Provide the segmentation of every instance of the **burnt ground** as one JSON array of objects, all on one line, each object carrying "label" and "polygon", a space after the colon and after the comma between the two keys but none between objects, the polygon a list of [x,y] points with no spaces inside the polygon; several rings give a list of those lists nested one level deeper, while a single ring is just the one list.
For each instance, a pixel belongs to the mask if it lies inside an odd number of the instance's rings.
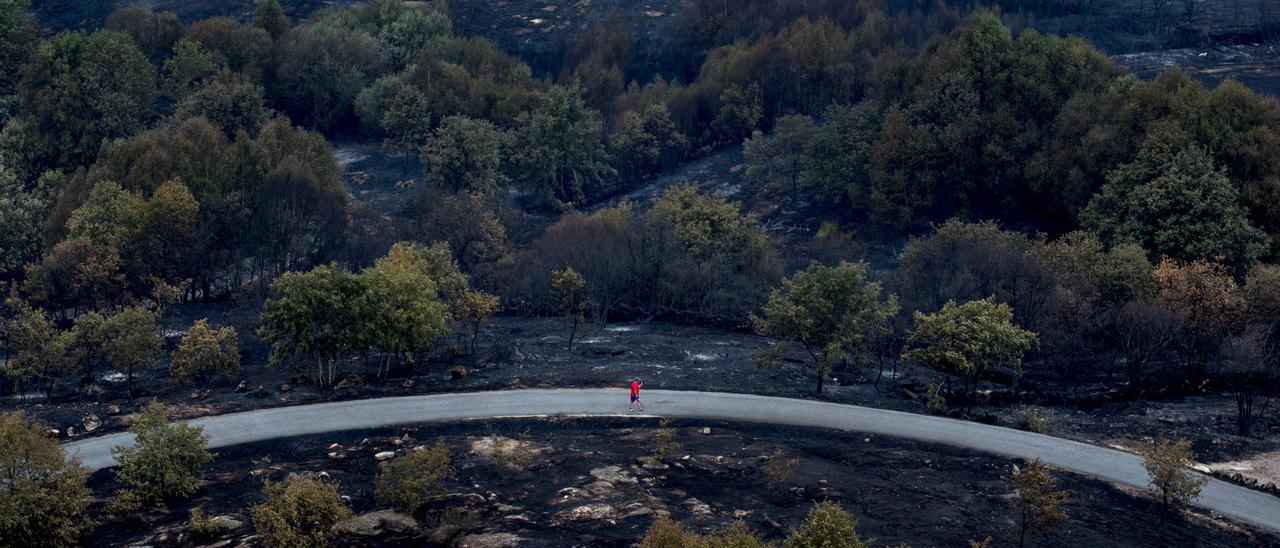
[{"label": "burnt ground", "polygon": [[1262,44],[1223,45],[1204,48],[1190,48],[1152,51],[1115,56],[1114,60],[1144,79],[1152,79],[1162,71],[1176,67],[1180,67],[1194,78],[1203,82],[1208,86],[1215,86],[1225,80],[1234,79],[1256,91],[1276,97],[1280,96],[1280,44]]},{"label": "burnt ground", "polygon": [[[341,400],[431,393],[551,387],[623,387],[629,377],[640,376],[650,388],[739,392],[813,399],[813,374],[796,352],[774,369],[757,367],[752,355],[770,343],[767,339],[743,333],[657,322],[587,326],[570,352],[566,343],[568,324],[561,318],[500,318],[480,334],[477,355],[433,362],[412,373],[398,370],[386,378],[376,378],[376,366],[356,361],[345,364],[345,374],[353,376],[331,392],[320,392],[295,373],[265,366],[265,356],[250,349],[243,356],[246,391],[236,392],[230,382],[219,379],[204,387],[177,385],[162,367],[144,373],[137,381],[140,393],[132,403],[127,400],[123,383],[103,381],[100,397],[68,396],[65,389],[52,405],[41,400],[21,402],[11,398],[3,400],[0,409],[21,409],[59,430],[63,440],[84,435],[84,416],[92,414],[104,422],[93,434],[124,430],[124,416],[154,398],[167,403],[174,418],[188,418],[268,407]],[[1076,386],[1076,398],[1065,402],[1027,394],[1023,403],[995,403],[974,406],[965,417],[1020,428],[1022,413],[1028,408],[1046,420],[1050,435],[1136,452],[1149,446],[1159,434],[1191,438],[1199,461],[1264,481],[1280,484],[1280,412],[1274,404],[1261,412],[1254,437],[1234,436],[1235,401],[1228,394],[1210,394],[1156,401],[1109,401],[1105,387]],[[917,368],[899,381],[889,369],[876,385],[877,370],[836,372],[822,396],[823,400],[923,413],[922,386],[931,378]],[[237,325],[245,345],[252,345],[252,320],[258,309],[256,305],[235,309],[208,307],[169,320],[175,326],[187,326],[196,318],[208,316],[213,323]],[[466,367],[467,376],[455,380],[449,370],[455,365]],[[118,416],[107,413],[112,405],[120,407]]]},{"label": "burnt ground", "polygon": [[[313,475],[334,480],[357,514],[385,509],[373,500],[371,480],[379,472],[378,451],[401,452],[443,438],[458,474],[444,485],[448,494],[435,499],[417,517],[419,521],[376,536],[347,536],[342,545],[421,545],[450,538],[461,546],[503,546],[497,540],[523,539],[521,546],[632,546],[658,514],[666,514],[697,530],[719,528],[739,519],[773,539],[784,537],[816,501],[838,501],[859,520],[861,536],[875,538],[875,545],[959,546],[991,536],[997,545],[1016,543],[1010,488],[1001,479],[1016,461],[951,448],[855,433],[694,421],[557,419],[436,425],[341,433],[272,441],[220,450],[195,498],[146,515],[145,519],[107,520],[99,529],[95,544],[182,545],[188,509],[199,506],[209,515],[228,516],[242,525],[219,536],[217,545],[257,545],[247,509],[260,501],[263,480],[282,481],[291,474]],[[1232,546],[1280,544],[1280,535],[1226,522],[1220,518],[1189,512],[1162,521],[1149,495],[1059,471],[1060,487],[1070,491],[1069,522],[1048,540],[1033,536],[1032,545],[1127,546]],[[108,473],[98,473],[90,482],[96,495],[104,499],[118,488]],[[665,458],[654,457],[658,447],[666,448]],[[669,443],[659,439],[662,431],[669,432]],[[493,446],[507,448],[493,457]]]}]

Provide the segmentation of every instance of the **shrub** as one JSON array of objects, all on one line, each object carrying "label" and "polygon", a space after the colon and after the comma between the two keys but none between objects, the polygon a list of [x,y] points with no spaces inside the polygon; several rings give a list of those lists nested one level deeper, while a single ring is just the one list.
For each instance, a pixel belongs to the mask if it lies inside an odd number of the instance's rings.
[{"label": "shrub", "polygon": [[787,457],[784,451],[780,448],[775,450],[773,454],[768,457],[761,468],[761,471],[770,482],[776,486],[782,486],[789,480],[800,460],[796,458]]},{"label": "shrub", "polygon": [[1018,510],[1019,546],[1024,546],[1027,531],[1034,529],[1043,536],[1047,536],[1053,528],[1066,521],[1067,516],[1063,510],[1067,500],[1067,492],[1056,490],[1057,480],[1049,472],[1047,467],[1037,459],[1027,463],[1024,470],[1014,466],[1011,474],[1005,478],[1015,488],[1015,499]]},{"label": "shrub", "polygon": [[674,452],[678,451],[682,448],[680,444],[676,439],[679,431],[674,427],[670,427],[671,422],[671,418],[664,418],[659,421],[660,428],[655,432],[655,452],[658,459],[662,460]]},{"label": "shrub", "polygon": [[57,441],[46,436],[38,425],[29,422],[21,412],[0,415],[0,525],[0,544],[15,546],[77,546],[81,536],[94,525],[84,512],[91,500],[89,491],[85,484],[89,474],[76,459],[66,459],[62,448]]},{"label": "shrub", "polygon": [[414,513],[425,503],[426,497],[444,492],[440,484],[443,480],[453,477],[455,471],[451,466],[448,451],[442,440],[437,442],[434,447],[424,450],[416,450],[389,462],[375,481],[375,497],[381,502],[393,505],[405,513]]},{"label": "shrub", "polygon": [[1207,478],[1199,476],[1187,470],[1192,463],[1193,456],[1190,449],[1190,441],[1183,439],[1170,439],[1161,437],[1151,449],[1143,454],[1144,464],[1151,479],[1150,484],[1160,496],[1162,515],[1167,513],[1174,505],[1186,504],[1198,497],[1202,487],[1208,482]]},{"label": "shrub", "polygon": [[255,529],[268,546],[283,548],[330,546],[335,537],[334,526],[351,515],[351,511],[343,502],[335,486],[315,479],[292,476],[284,483],[267,482],[264,486],[265,501],[253,507],[251,513]]},{"label": "shrub", "polygon": [[116,479],[128,486],[142,501],[159,502],[169,498],[184,498],[194,494],[198,487],[202,467],[213,459],[207,448],[208,438],[199,427],[190,427],[186,423],[170,424],[166,419],[163,405],[153,402],[136,415],[129,429],[136,437],[134,446],[118,446],[112,449],[112,454],[121,465]]},{"label": "shrub", "polygon": [[827,501],[816,504],[809,512],[804,523],[799,528],[793,529],[783,544],[783,548],[867,548],[868,544],[861,540],[857,534],[857,521],[836,503]]},{"label": "shrub", "polygon": [[1049,429],[1049,424],[1047,419],[1033,409],[1027,408],[1020,411],[1018,415],[1018,421],[1022,428],[1029,431],[1042,434],[1048,433]]},{"label": "shrub", "polygon": [[197,540],[204,540],[211,539],[224,529],[224,522],[220,519],[207,517],[202,508],[197,507],[191,510],[188,524],[188,528],[192,536]]},{"label": "shrub", "polygon": [[206,319],[197,320],[183,339],[172,359],[170,369],[172,375],[179,383],[184,383],[189,379],[204,380],[212,374],[221,374],[231,381],[240,374],[240,359],[235,328],[229,327],[217,329],[210,328]]},{"label": "shrub", "polygon": [[679,524],[664,516],[659,516],[652,524],[640,544],[640,548],[764,548],[769,546],[762,538],[743,523],[737,522],[722,530],[703,535],[686,530]]}]

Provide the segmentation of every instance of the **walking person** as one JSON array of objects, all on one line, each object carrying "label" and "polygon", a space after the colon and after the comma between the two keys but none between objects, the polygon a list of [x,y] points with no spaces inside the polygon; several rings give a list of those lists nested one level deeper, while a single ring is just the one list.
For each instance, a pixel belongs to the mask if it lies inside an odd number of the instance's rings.
[{"label": "walking person", "polygon": [[630,400],[627,406],[628,412],[632,411],[634,406],[636,411],[644,411],[644,407],[640,399],[640,391],[644,384],[638,379],[632,379],[630,386]]}]

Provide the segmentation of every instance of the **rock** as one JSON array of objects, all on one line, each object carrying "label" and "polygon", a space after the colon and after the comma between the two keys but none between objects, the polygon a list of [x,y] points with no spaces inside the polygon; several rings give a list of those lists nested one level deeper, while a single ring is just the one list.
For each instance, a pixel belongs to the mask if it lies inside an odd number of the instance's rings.
[{"label": "rock", "polygon": [[345,455],[337,451],[332,451],[327,454],[328,458],[334,460],[339,460],[344,459]]},{"label": "rock", "polygon": [[600,503],[590,504],[562,511],[556,514],[557,519],[564,522],[585,521],[612,520],[617,519],[617,511],[612,505]]},{"label": "rock", "polygon": [[334,387],[335,390],[353,389],[357,390],[366,386],[367,384],[364,378],[357,375],[348,375],[348,376],[339,381]]},{"label": "rock", "polygon": [[330,450],[334,450],[342,448],[340,444],[335,442],[331,444],[328,448]]},{"label": "rock", "polygon": [[630,474],[622,470],[620,466],[610,465],[591,470],[590,475],[598,480],[614,484],[635,484],[639,481]]},{"label": "rock", "polygon": [[747,517],[750,513],[749,511],[739,509],[734,511],[732,516],[736,519],[741,520]]},{"label": "rock", "polygon": [[99,428],[102,424],[101,420],[97,415],[89,414],[82,417],[82,424],[85,432],[92,432]]},{"label": "rock", "polygon": [[455,545],[459,548],[513,548],[518,546],[526,540],[522,537],[509,533],[486,533],[469,535],[459,540],[459,542]]},{"label": "rock", "polygon": [[402,387],[407,389],[412,387],[414,384],[414,380],[412,379],[405,379],[401,384]]},{"label": "rock", "polygon": [[74,426],[68,426],[66,429],[66,435],[69,437],[73,437],[76,435],[76,431]]},{"label": "rock", "polygon": [[644,517],[651,516],[655,513],[654,510],[639,503],[633,503],[624,507],[620,519],[624,520],[635,517]]},{"label": "rock", "polygon": [[242,380],[237,385],[234,390],[235,393],[243,393],[248,391],[248,386],[247,382]]},{"label": "rock", "polygon": [[109,405],[106,409],[106,413],[111,416],[119,415],[121,413],[121,409],[118,405]]},{"label": "rock", "polygon": [[410,516],[390,510],[381,510],[352,517],[335,525],[335,530],[343,534],[367,537],[377,537],[389,533],[404,535],[417,535],[421,530],[416,520]]},{"label": "rock", "polygon": [[46,431],[46,435],[47,435],[51,437],[57,437],[61,435],[61,431],[55,428],[51,428]]},{"label": "rock", "polygon": [[459,380],[463,379],[469,375],[469,371],[466,367],[460,366],[454,366],[450,371],[451,378],[454,380]]},{"label": "rock", "polygon": [[382,451],[375,454],[374,457],[378,462],[389,460],[395,457],[395,451]]},{"label": "rock", "polygon": [[586,486],[585,490],[596,498],[605,498],[617,494],[613,484],[606,481],[596,481]]},{"label": "rock", "polygon": [[701,435],[710,435],[712,432],[710,427],[705,427],[700,430]]},{"label": "rock", "polygon": [[669,469],[669,466],[664,463],[656,457],[652,456],[643,456],[636,459],[636,463],[646,470],[664,470]]},{"label": "rock", "polygon": [[286,383],[279,385],[279,390],[283,393],[287,393],[293,390],[293,386],[290,384]]},{"label": "rock", "polygon": [[711,507],[707,504],[695,498],[690,498],[684,502],[684,505],[689,508],[689,512],[692,514],[697,515],[709,516],[713,514]]},{"label": "rock", "polygon": [[244,525],[243,522],[227,515],[220,515],[210,518],[210,521],[217,523],[223,530],[233,530],[238,529]]},{"label": "rock", "polygon": [[428,541],[434,545],[445,546],[449,545],[452,540],[460,534],[462,530],[459,526],[451,524],[444,524],[432,530],[427,537]]},{"label": "rock", "polygon": [[189,396],[190,399],[195,400],[201,399],[207,396],[211,392],[208,390],[195,389],[191,392]]}]

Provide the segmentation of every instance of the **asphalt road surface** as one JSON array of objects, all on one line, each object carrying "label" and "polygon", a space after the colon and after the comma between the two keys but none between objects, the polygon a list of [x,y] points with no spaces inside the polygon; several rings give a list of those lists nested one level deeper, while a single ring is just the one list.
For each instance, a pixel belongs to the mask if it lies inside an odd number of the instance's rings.
[{"label": "asphalt road surface", "polygon": [[[954,419],[855,406],[794,399],[725,393],[647,390],[641,395],[649,416],[752,422],[854,431],[961,447],[1004,456],[1027,459],[1036,458],[1053,466],[1140,489],[1148,488],[1148,477],[1140,457],[1115,450],[1039,434]],[[194,419],[189,424],[203,427],[213,448],[279,438],[406,424],[481,419],[554,416],[614,416],[626,414],[626,389],[536,389],[471,393],[458,393],[358,400],[265,409]],[[1280,497],[1210,478],[1195,505],[1233,519],[1280,531]],[[132,434],[119,433],[64,444],[69,454],[77,455],[86,467],[95,470],[115,465],[110,448],[133,442]]]}]

